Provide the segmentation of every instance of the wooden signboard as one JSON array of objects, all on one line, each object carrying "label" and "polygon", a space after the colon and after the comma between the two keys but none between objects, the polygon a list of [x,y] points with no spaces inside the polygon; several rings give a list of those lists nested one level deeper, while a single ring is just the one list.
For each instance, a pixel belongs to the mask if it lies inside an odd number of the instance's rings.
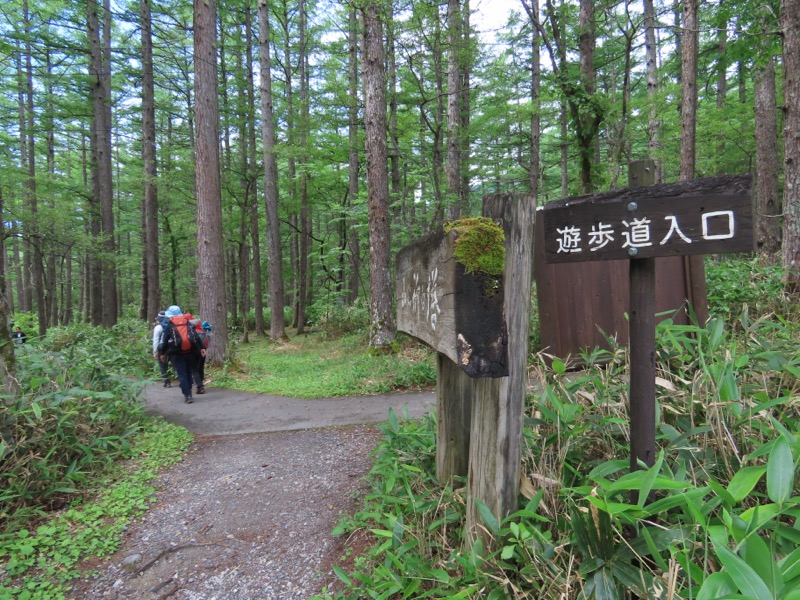
[{"label": "wooden signboard", "polygon": [[753,219],[750,175],[733,177],[713,177],[670,185],[658,185],[567,199],[549,204],[542,210],[545,241],[545,261],[553,263],[744,252],[753,250]]},{"label": "wooden signboard", "polygon": [[[654,465],[656,452],[655,353],[655,257],[749,251],[753,249],[753,224],[750,176],[717,176],[669,185],[654,185],[563,200],[547,205],[541,212],[545,235],[545,261],[559,263],[630,258],[630,374],[629,397],[631,451],[630,456],[631,470]],[[630,165],[631,179],[641,183],[651,181],[655,170],[652,161],[638,161]],[[632,503],[637,503],[638,492],[633,491]]]},{"label": "wooden signboard", "polygon": [[508,373],[508,337],[503,313],[504,297],[502,278],[493,278],[475,273],[467,274],[453,256],[456,233],[438,232],[402,249],[397,256],[397,329],[417,338],[448,358],[471,377],[505,377]]}]

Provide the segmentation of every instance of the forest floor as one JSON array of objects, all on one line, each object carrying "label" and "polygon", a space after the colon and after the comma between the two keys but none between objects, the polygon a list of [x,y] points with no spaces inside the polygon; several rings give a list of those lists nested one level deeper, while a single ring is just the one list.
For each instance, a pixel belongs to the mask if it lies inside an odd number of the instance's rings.
[{"label": "forest floor", "polygon": [[419,418],[435,407],[435,393],[425,392],[313,400],[260,395],[213,388],[213,384],[191,404],[185,404],[178,387],[147,386],[144,396],[149,411],[192,431],[197,436],[184,460],[161,474],[156,481],[156,502],[145,515],[127,528],[123,544],[115,554],[85,565],[93,574],[75,582],[68,598],[205,599],[307,599],[326,586],[336,586],[332,565],[347,567],[362,549],[362,540],[331,535],[341,516],[358,510],[364,490],[363,478],[372,466],[371,455],[381,436],[374,424],[385,421],[391,407],[402,417]]}]

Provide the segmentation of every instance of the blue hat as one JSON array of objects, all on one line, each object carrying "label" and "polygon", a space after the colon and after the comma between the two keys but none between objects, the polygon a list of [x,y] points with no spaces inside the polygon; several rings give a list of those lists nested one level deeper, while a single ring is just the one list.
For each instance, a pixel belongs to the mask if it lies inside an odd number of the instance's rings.
[{"label": "blue hat", "polygon": [[175,305],[172,305],[167,309],[165,313],[166,317],[170,317],[179,316],[183,314],[179,306]]},{"label": "blue hat", "polygon": [[212,325],[206,321],[203,321],[201,325],[202,329],[207,331],[212,329]]}]

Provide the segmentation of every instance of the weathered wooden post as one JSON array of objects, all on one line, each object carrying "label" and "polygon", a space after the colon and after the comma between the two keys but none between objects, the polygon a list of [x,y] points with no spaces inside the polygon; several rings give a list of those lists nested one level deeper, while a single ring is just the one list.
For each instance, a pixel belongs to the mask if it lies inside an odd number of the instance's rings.
[{"label": "weathered wooden post", "polygon": [[468,469],[472,401],[474,392],[473,378],[498,377],[507,374],[507,354],[505,324],[503,320],[503,291],[487,294],[484,276],[465,273],[465,267],[453,258],[457,232],[435,233],[402,249],[397,256],[397,328],[424,342],[438,352],[437,363],[437,479],[444,484],[449,483],[456,477],[467,477]]},{"label": "weathered wooden post", "polygon": [[476,500],[482,501],[498,519],[503,519],[517,507],[521,472],[522,423],[527,387],[527,363],[531,300],[531,284],[533,264],[533,239],[536,198],[529,195],[494,195],[484,199],[483,215],[501,222],[505,233],[506,262],[503,280],[504,303],[503,308],[508,336],[508,373],[505,377],[489,380],[477,381],[473,384],[484,388],[481,394],[476,393],[472,409],[467,507],[467,536],[472,540],[485,537],[480,522]]},{"label": "weathered wooden post", "polygon": [[[637,469],[639,461],[651,466],[655,459],[655,256],[696,256],[713,253],[753,251],[753,225],[750,176],[717,176],[667,185],[653,185],[566,199],[549,204],[542,211],[546,262],[557,263],[630,258],[630,350],[631,360],[630,389],[631,469]],[[646,165],[634,165],[634,173],[641,179]]]},{"label": "weathered wooden post", "polygon": [[[638,258],[632,253],[629,268],[630,321],[629,326],[630,372],[629,395],[630,441],[631,446],[630,459],[630,470],[637,470],[639,460],[648,466],[653,466],[655,459],[656,421],[655,380],[656,373],[655,356],[655,322],[656,304],[655,291],[656,257]],[[632,162],[629,167],[629,187],[644,187],[655,183],[655,162],[650,160]],[[631,200],[626,207],[632,215],[637,211],[637,203]],[[634,503],[638,498],[638,493],[634,493]]]},{"label": "weathered wooden post", "polygon": [[468,273],[454,258],[455,232],[435,234],[400,251],[397,260],[398,329],[416,337],[438,351],[437,394],[437,478],[444,484],[459,476],[469,476],[467,525],[472,535],[480,535],[476,499],[484,502],[498,518],[504,518],[516,505],[519,489],[523,405],[526,391],[526,375],[535,198],[524,195],[508,194],[485,197],[483,214],[501,225],[505,235],[505,263],[502,276],[492,280],[475,273]]}]

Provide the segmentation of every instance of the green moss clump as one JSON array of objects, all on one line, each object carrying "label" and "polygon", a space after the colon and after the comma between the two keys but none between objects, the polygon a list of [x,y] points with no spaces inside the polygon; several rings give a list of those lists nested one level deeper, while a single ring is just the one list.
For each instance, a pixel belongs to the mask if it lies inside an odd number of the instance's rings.
[{"label": "green moss clump", "polygon": [[494,277],[502,275],[504,270],[505,250],[504,244],[505,240],[503,229],[491,219],[483,217],[458,219],[444,225],[445,232],[456,231],[458,235],[455,242],[454,255],[457,261],[464,265],[466,273],[477,272]]}]

